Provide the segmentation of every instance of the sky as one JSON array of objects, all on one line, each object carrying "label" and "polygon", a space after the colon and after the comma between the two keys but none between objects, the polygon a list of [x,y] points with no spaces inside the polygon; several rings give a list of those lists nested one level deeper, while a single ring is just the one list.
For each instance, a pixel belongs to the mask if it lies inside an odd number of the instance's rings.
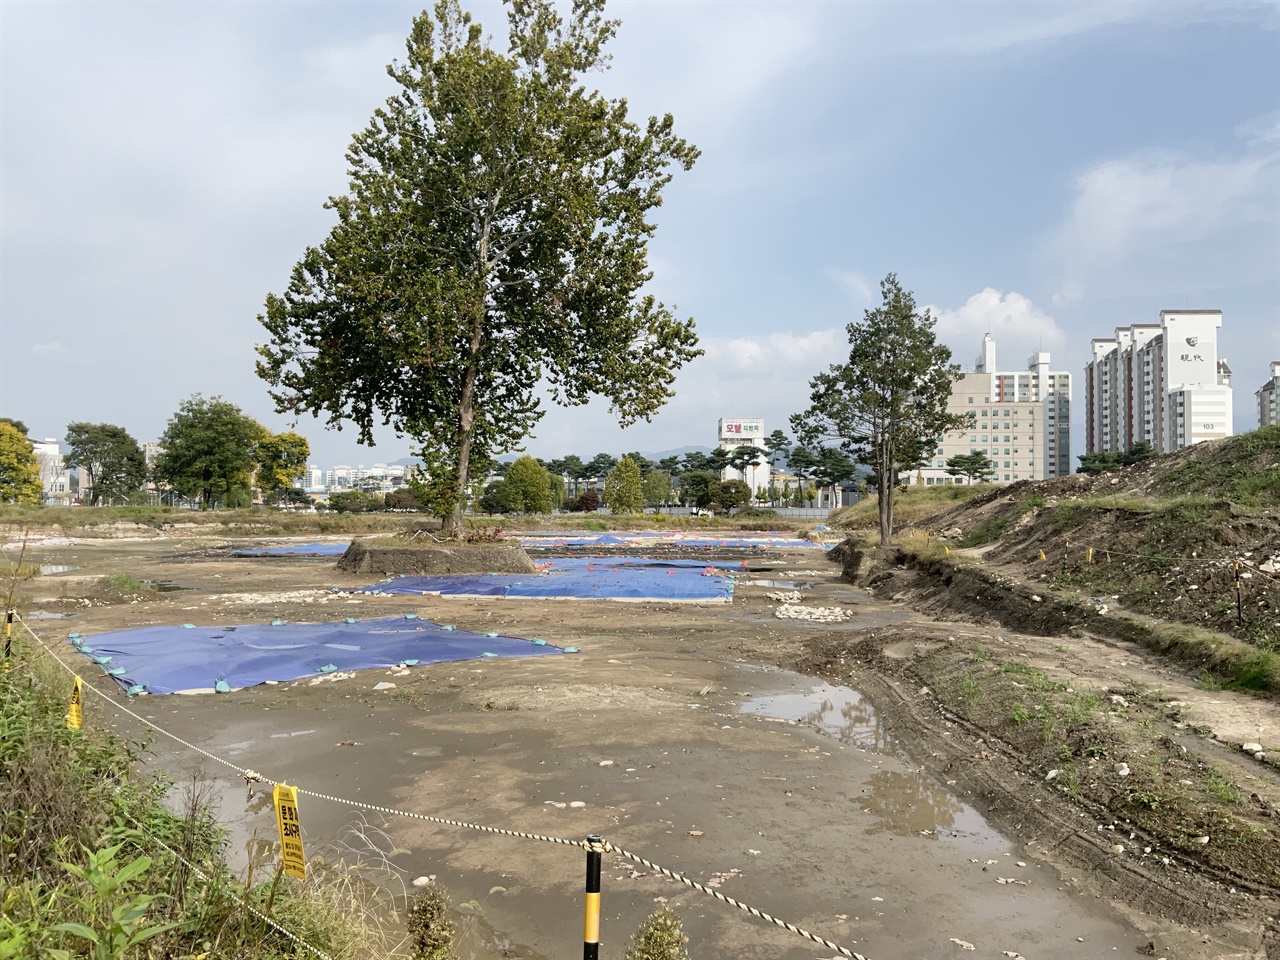
[{"label": "sky", "polygon": [[[995,336],[1000,369],[1022,369],[1032,349],[1049,350],[1053,368],[1074,373],[1073,453],[1083,453],[1081,373],[1092,339],[1174,308],[1222,308],[1221,351],[1234,371],[1236,431],[1256,427],[1253,394],[1280,355],[1280,3],[1051,3],[792,3],[613,2],[608,12],[622,20],[609,71],[589,77],[608,96],[625,97],[635,118],[670,112],[702,158],[667,187],[650,250],[653,295],[695,319],[705,354],[679,373],[675,398],[651,421],[621,431],[604,402],[548,412],[524,447],[542,458],[713,444],[718,417],[764,417],[770,431],[807,405],[809,378],[848,356],[845,326],[878,301],[878,283],[889,271],[938,317],[938,334],[970,368],[986,331]],[[157,439],[183,398],[220,395],[276,431],[288,428],[253,371],[264,297],[285,287],[293,263],[332,226],[325,199],[346,192],[345,146],[395,88],[384,67],[403,54],[416,3],[32,3],[0,3],[0,414],[25,421],[34,437],[63,437],[68,421],[116,422],[142,441]],[[411,453],[411,440],[380,430],[373,450],[306,417],[298,424],[318,464],[390,462]],[[505,47],[505,12],[496,2],[466,5]]]}]

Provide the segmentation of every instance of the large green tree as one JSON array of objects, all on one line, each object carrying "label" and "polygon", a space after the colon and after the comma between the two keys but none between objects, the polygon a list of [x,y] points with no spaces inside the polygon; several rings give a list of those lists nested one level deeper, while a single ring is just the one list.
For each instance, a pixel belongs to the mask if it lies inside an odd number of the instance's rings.
[{"label": "large green tree", "polygon": [[141,487],[146,480],[147,472],[145,457],[138,443],[124,428],[111,424],[97,424],[78,422],[69,424],[65,438],[69,451],[64,458],[66,466],[76,468],[81,472],[80,490],[89,489],[90,506],[97,506],[103,498],[127,497]]},{"label": "large green tree", "polygon": [[256,482],[266,501],[278,501],[285,497],[305,468],[310,453],[309,444],[306,438],[296,433],[287,432],[264,436],[256,446],[257,473]]},{"label": "large green tree", "polygon": [[642,511],[643,503],[641,474],[638,465],[628,456],[623,456],[606,478],[603,497],[604,502],[614,514],[636,514]]},{"label": "large green tree", "polygon": [[443,0],[414,20],[405,59],[387,70],[399,88],[348,147],[349,193],[329,200],[339,222],[320,246],[306,249],[282,295],[269,295],[261,321],[269,334],[257,367],[279,409],[325,416],[335,427],[352,420],[366,444],[379,420],[435,452],[435,470],[447,472],[457,492],[445,530],[459,536],[474,453],[490,456],[516,447],[541,417],[540,384],[558,404],[581,405],[597,394],[606,398],[623,426],[652,416],[668,400],[677,369],[700,353],[692,320],[682,320],[642,289],[651,279],[646,246],[655,228],[650,218],[675,167],[691,168],[699,152],[674,133],[670,115],[640,124],[628,119],[625,100],[610,100],[584,85],[587,73],[607,67],[605,48],[618,24],[604,16],[604,0],[576,0],[567,19],[551,0],[510,0],[508,50],[497,50],[456,0]]},{"label": "large green tree", "polygon": [[24,433],[19,431],[10,421],[0,422],[0,503],[41,503],[42,489],[40,470],[33,446]]},{"label": "large green tree", "polygon": [[935,340],[935,318],[927,311],[918,313],[913,294],[902,288],[892,272],[881,283],[882,305],[866,311],[862,320],[846,325],[851,349],[847,363],[834,365],[811,380],[811,408],[792,416],[791,423],[798,438],[807,445],[833,440],[860,462],[872,466],[877,485],[881,544],[890,543],[893,535],[893,500],[900,470],[914,466],[923,450],[928,456],[946,432],[972,426],[973,415],[946,412],[953,384],[961,376],[960,366],[951,363],[951,350]]},{"label": "large green tree", "polygon": [[673,486],[671,474],[664,470],[653,470],[643,477],[641,485],[641,493],[646,506],[653,507],[661,507],[671,502],[673,497]]},{"label": "large green tree", "polygon": [[184,496],[199,500],[203,508],[228,502],[249,486],[253,469],[257,461],[257,447],[269,434],[259,423],[243,414],[240,408],[216,396],[208,399],[196,394],[183,402],[170,420],[160,441],[163,451],[156,460],[155,471],[157,478]]},{"label": "large green tree", "polygon": [[515,511],[533,514],[550,513],[553,502],[549,472],[531,456],[525,455],[515,460],[508,469],[504,481],[507,500]]}]

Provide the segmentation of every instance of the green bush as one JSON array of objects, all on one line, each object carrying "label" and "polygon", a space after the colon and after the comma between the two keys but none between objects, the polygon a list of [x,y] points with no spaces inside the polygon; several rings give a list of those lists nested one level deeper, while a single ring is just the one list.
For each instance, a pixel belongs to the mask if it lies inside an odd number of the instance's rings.
[{"label": "green bush", "polygon": [[669,907],[665,906],[645,919],[635,935],[625,956],[625,960],[688,960],[689,956],[685,948],[689,938],[683,933],[681,921]]}]

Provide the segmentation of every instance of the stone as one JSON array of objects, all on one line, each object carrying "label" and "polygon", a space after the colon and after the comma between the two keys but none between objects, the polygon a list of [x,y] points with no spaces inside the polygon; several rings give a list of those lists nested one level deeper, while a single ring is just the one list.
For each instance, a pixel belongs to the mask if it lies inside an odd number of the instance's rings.
[{"label": "stone", "polygon": [[1251,742],[1242,745],[1242,750],[1247,753],[1255,754],[1263,750],[1261,743]]},{"label": "stone", "polygon": [[378,691],[386,690],[396,688],[396,684],[392,682],[383,681],[374,685],[373,690]]},{"label": "stone", "polygon": [[1123,763],[1117,763],[1114,767],[1116,774],[1122,777],[1128,776],[1131,771],[1127,764],[1122,762]]},{"label": "stone", "polygon": [[1121,844],[1115,844],[1110,847],[1111,852],[1118,855],[1125,853],[1125,847]]}]

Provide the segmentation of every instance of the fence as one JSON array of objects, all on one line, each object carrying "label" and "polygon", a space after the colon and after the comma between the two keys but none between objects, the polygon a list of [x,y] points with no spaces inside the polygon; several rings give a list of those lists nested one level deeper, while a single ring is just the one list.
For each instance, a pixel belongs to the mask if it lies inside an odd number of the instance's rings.
[{"label": "fence", "polygon": [[[417,813],[326,794],[299,786],[293,788],[296,795],[387,815],[392,815],[469,830],[578,848],[586,852],[583,954],[584,960],[599,960],[601,889],[601,858],[604,853],[610,853],[651,869],[664,876],[748,914],[853,960],[868,960],[863,955],[739,901],[686,876],[666,868],[594,834],[583,840],[573,840]],[[250,785],[260,783],[284,786],[284,782],[243,767],[171,733],[90,684],[83,684],[73,668],[19,616],[6,617],[6,642],[15,620],[37,645],[72,677],[72,702],[78,709],[82,689],[86,689],[108,704],[116,712],[131,717],[149,730],[164,736],[185,748],[234,771]],[[241,905],[294,941],[303,949],[322,960],[332,960],[322,950],[304,941],[246,902],[241,901]],[[75,708],[68,716],[68,726],[80,727],[80,710]],[[6,643],[4,669],[8,670],[11,651]],[[200,873],[194,864],[186,864],[190,868]],[[179,856],[166,846],[167,853]]]}]

